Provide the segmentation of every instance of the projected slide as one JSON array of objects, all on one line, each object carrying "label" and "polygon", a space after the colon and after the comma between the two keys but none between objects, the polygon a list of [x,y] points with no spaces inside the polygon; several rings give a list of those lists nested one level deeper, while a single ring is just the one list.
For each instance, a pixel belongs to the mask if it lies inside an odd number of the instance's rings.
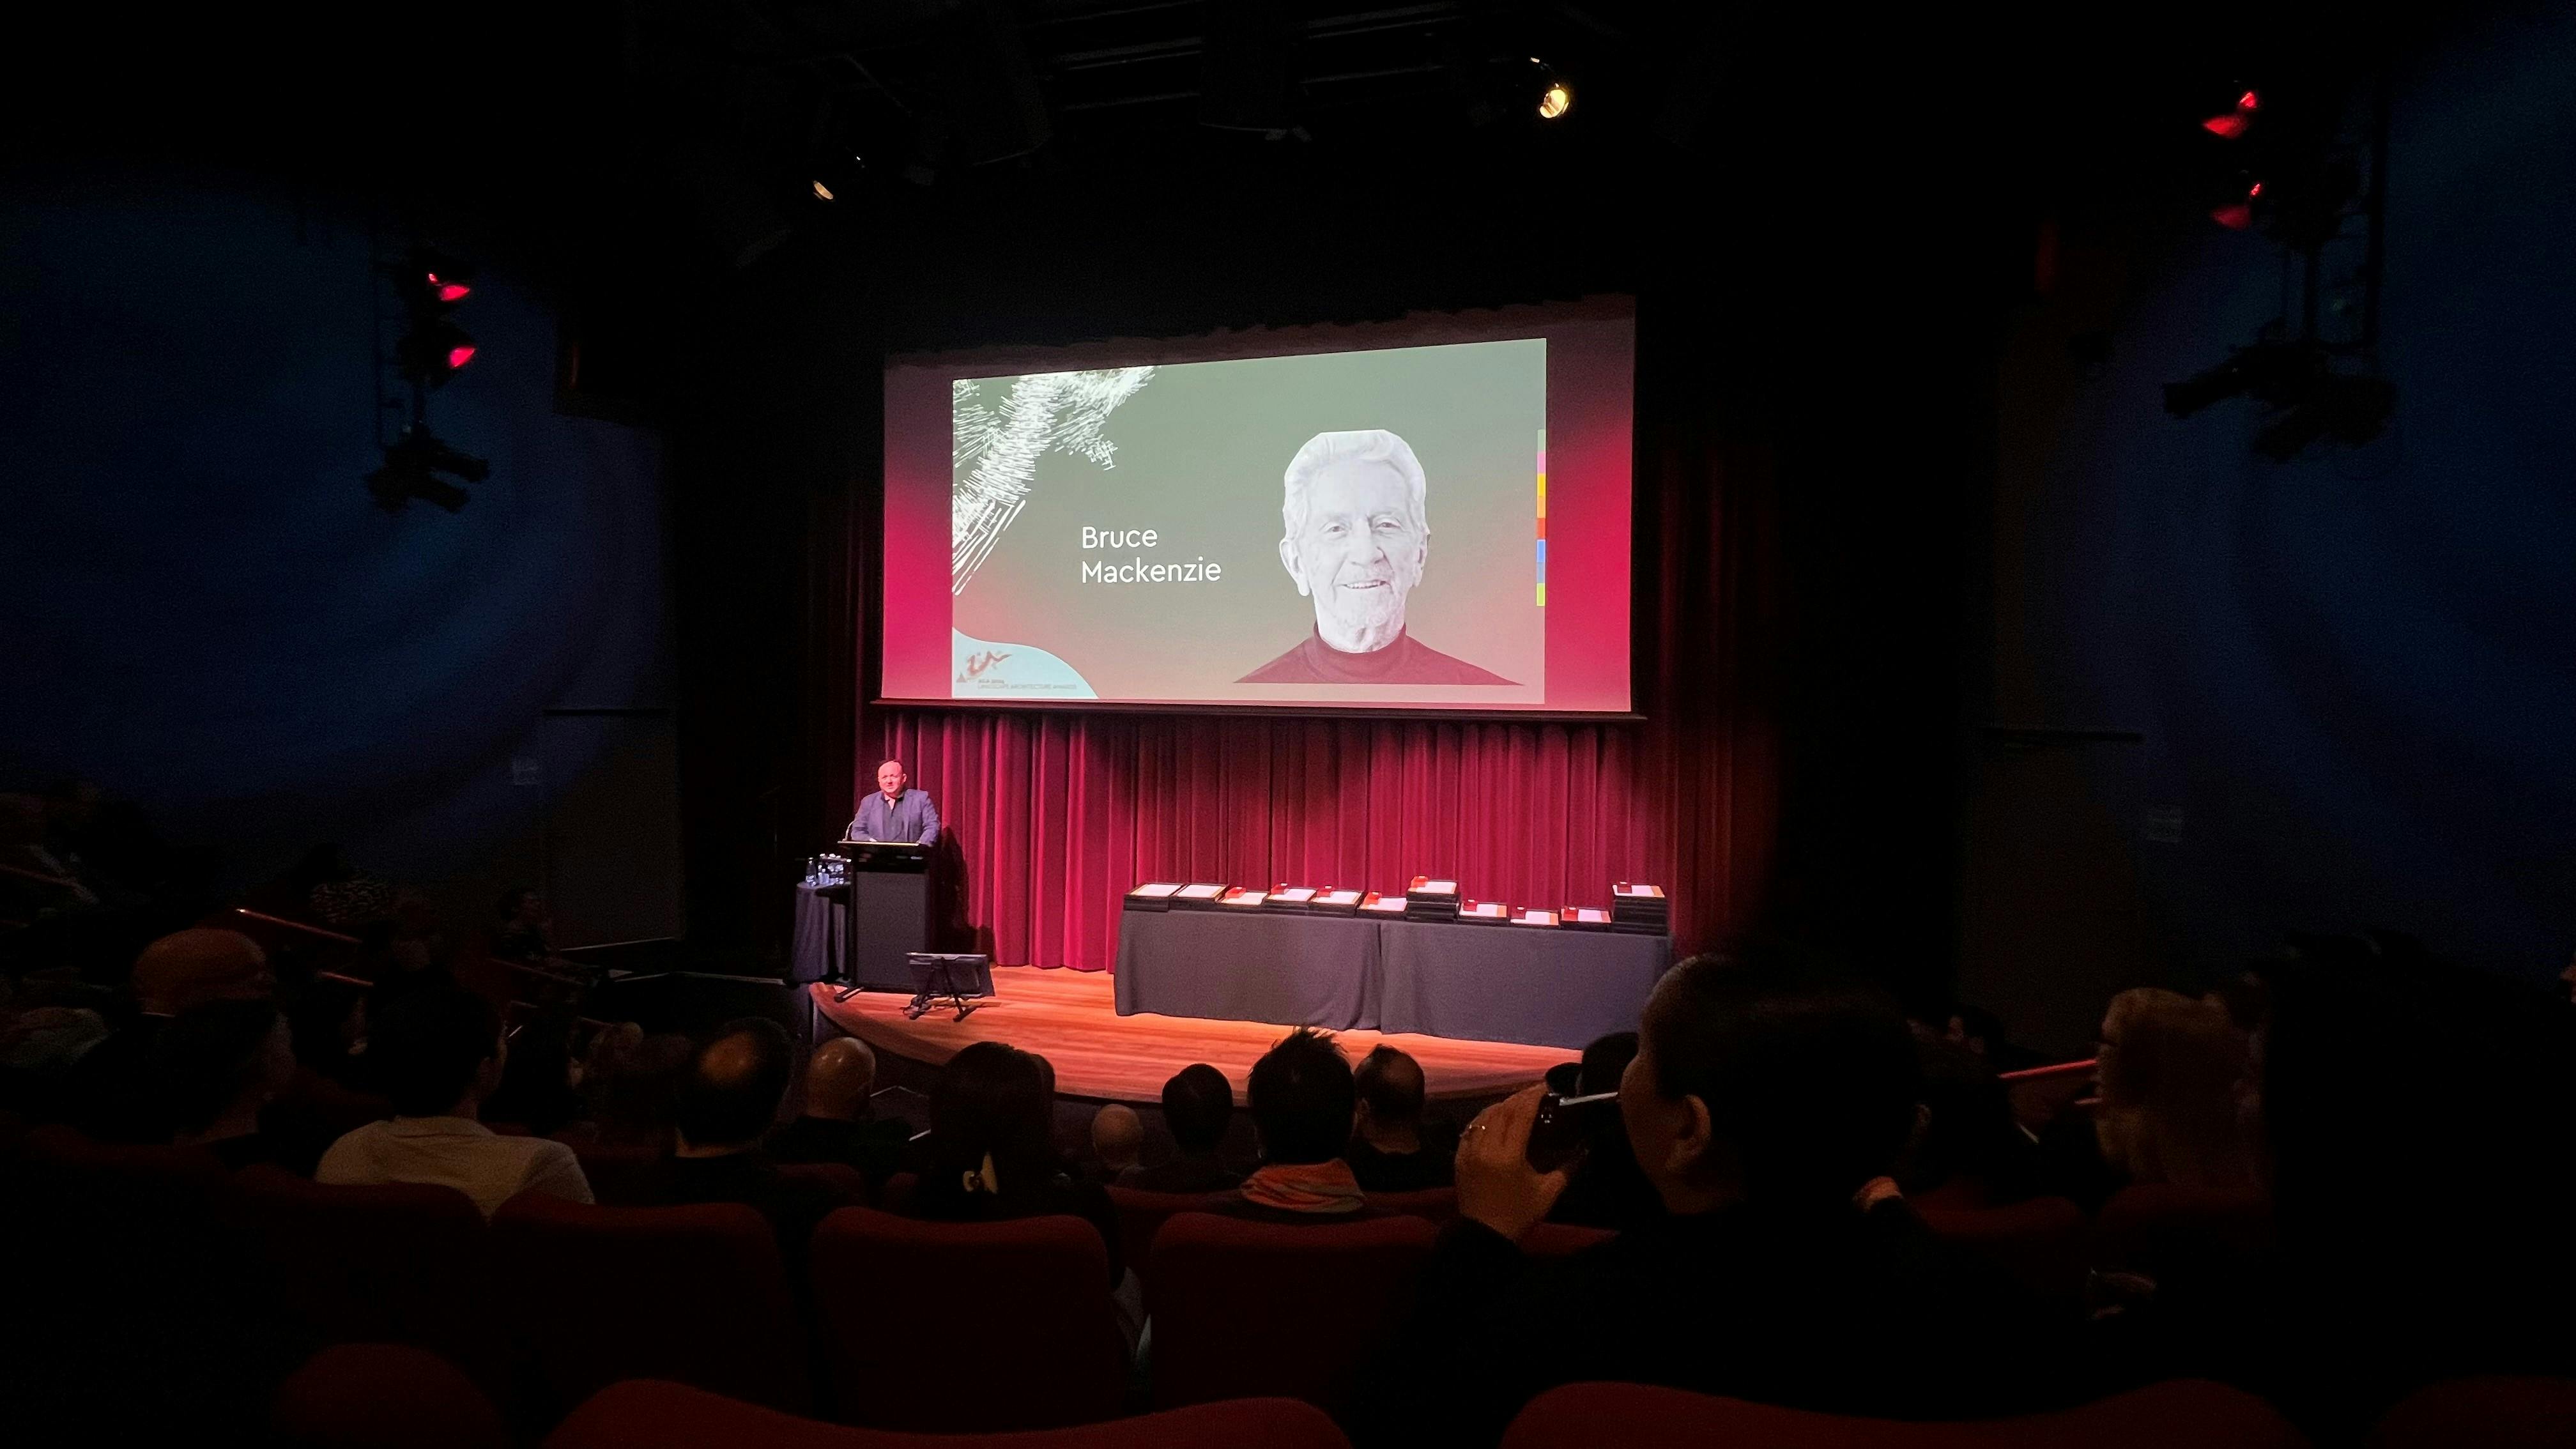
[{"label": "projected slide", "polygon": [[[1583,450],[1598,477],[1550,478],[1551,382],[1567,348],[1550,335],[1001,372],[965,360],[888,375],[886,696],[1028,704],[1133,703],[1601,711],[1627,708],[1627,400],[1623,325],[1611,438],[1594,426]],[[1580,575],[1550,557],[1551,529],[1573,503],[1592,512],[1578,531],[1600,531]],[[1561,690],[1566,647],[1616,656],[1615,672],[1590,658]],[[931,487],[938,487],[948,568],[939,574],[931,526]],[[925,434],[945,445],[945,477],[934,479]]]}]

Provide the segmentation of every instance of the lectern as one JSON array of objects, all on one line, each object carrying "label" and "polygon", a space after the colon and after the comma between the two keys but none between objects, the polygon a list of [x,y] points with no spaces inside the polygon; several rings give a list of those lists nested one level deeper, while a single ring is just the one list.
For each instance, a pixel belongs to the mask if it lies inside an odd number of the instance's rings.
[{"label": "lectern", "polygon": [[918,843],[843,840],[839,850],[848,857],[850,898],[842,998],[864,988],[914,990],[916,985],[908,958],[931,948],[930,849]]}]

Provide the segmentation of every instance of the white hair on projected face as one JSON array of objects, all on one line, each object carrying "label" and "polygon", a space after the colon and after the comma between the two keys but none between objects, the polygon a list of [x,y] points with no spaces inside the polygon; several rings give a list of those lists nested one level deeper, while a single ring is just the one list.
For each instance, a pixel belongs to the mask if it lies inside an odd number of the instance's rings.
[{"label": "white hair on projected face", "polygon": [[1301,534],[1308,510],[1308,493],[1313,477],[1325,467],[1337,463],[1383,463],[1395,470],[1407,485],[1409,525],[1417,537],[1427,539],[1427,477],[1409,444],[1400,436],[1383,428],[1319,433],[1307,441],[1287,465],[1284,476],[1283,520],[1286,538],[1293,540]]}]

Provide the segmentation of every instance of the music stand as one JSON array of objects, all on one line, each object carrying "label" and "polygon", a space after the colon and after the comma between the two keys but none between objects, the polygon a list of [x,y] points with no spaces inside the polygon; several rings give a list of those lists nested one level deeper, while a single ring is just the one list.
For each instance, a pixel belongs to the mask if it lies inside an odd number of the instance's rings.
[{"label": "music stand", "polygon": [[990,995],[990,957],[984,954],[940,953],[908,953],[907,961],[919,990],[904,1011],[908,1020],[918,1020],[940,997],[955,1008],[955,1020],[962,1022],[977,1007],[966,998]]}]

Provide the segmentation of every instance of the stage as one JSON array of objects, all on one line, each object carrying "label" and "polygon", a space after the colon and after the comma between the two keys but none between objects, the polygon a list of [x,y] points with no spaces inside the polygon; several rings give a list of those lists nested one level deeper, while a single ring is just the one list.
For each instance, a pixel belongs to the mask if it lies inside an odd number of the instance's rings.
[{"label": "stage", "polygon": [[[1240,1104],[1253,1063],[1290,1028],[1266,1023],[1140,1014],[1122,1017],[1115,1012],[1113,975],[1062,968],[1006,967],[993,969],[994,992],[961,1024],[949,1010],[935,1009],[914,1022],[905,1020],[906,993],[870,991],[836,1002],[837,987],[819,982],[807,988],[818,1013],[881,1054],[933,1068],[970,1043],[994,1039],[1044,1056],[1055,1067],[1059,1096],[1158,1105],[1162,1085],[1174,1072],[1195,1062],[1208,1062],[1228,1076]],[[1397,1047],[1421,1062],[1430,1099],[1455,1101],[1497,1097],[1539,1080],[1548,1067],[1578,1055],[1565,1049],[1354,1029],[1333,1033],[1353,1063],[1381,1042]]]}]

